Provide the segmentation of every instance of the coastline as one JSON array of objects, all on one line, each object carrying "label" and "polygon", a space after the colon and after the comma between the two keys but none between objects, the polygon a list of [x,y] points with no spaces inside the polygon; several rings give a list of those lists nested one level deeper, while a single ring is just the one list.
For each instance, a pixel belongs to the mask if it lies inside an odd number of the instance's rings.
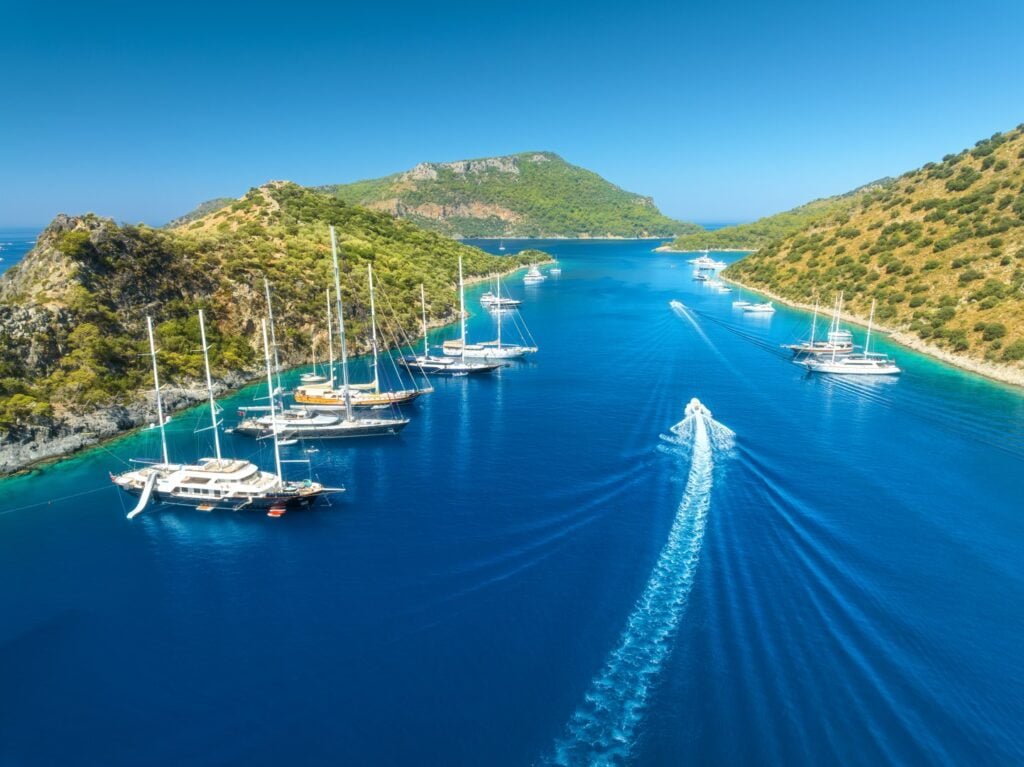
[{"label": "coastline", "polygon": [[[681,253],[697,253],[704,252],[700,249],[680,250],[672,247],[670,243],[654,249],[654,252]],[[731,248],[711,248],[708,252],[749,253],[757,252],[757,249]]]},{"label": "coastline", "polygon": [[[107,404],[88,413],[73,415],[53,424],[50,428],[54,433],[46,437],[5,444],[6,440],[0,440],[0,480],[24,475],[59,462],[86,451],[99,448],[148,428],[148,418],[152,415],[150,402],[151,392],[143,390],[128,402]],[[195,387],[184,385],[163,386],[165,415],[180,414],[206,403],[207,394],[204,385],[195,381]],[[264,374],[261,369],[252,371],[235,371],[213,381],[217,400],[233,395],[245,387],[261,381]],[[530,268],[526,266],[516,266],[507,270],[465,279],[466,286],[484,283],[496,276],[506,276]],[[428,321],[428,331],[453,325],[458,321],[457,310],[453,318],[437,318]],[[309,361],[283,366],[281,372],[288,372],[308,366]],[[369,353],[369,349],[354,347],[352,357],[357,358]],[[535,263],[543,264],[552,262],[554,258],[548,257]]]},{"label": "coastline", "polygon": [[[875,322],[873,328],[883,333],[896,344],[925,355],[959,369],[999,383],[1024,388],[1024,370],[1018,370],[1002,364],[978,360],[933,345],[905,330],[894,328]],[[815,308],[811,305],[794,301],[764,289],[748,285],[724,274],[720,277],[731,284],[753,293],[759,294],[785,305],[811,312]],[[868,323],[866,319],[842,311],[840,318],[845,321],[865,328]]]}]

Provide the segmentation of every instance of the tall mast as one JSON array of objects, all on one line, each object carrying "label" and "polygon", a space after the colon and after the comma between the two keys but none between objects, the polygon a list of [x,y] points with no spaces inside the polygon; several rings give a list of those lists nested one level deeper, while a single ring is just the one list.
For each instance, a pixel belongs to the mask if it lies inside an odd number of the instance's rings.
[{"label": "tall mast", "polygon": [[429,348],[427,334],[427,326],[424,285],[421,282],[421,299],[422,319],[424,339],[424,356],[425,358],[429,357]]},{"label": "tall mast", "polygon": [[373,356],[373,381],[375,394],[380,392],[378,349],[377,330],[375,316],[375,303],[372,264],[368,264],[368,272],[369,290],[371,314],[371,340]]},{"label": "tall mast", "polygon": [[329,353],[329,376],[330,388],[333,389],[335,385],[335,367],[333,337],[331,314],[330,287],[326,291],[327,327],[327,342]]},{"label": "tall mast", "polygon": [[465,362],[466,332],[466,316],[464,292],[463,264],[462,257],[460,254],[459,259],[459,276],[460,298],[460,318],[461,328],[462,358]]},{"label": "tall mast", "polygon": [[211,420],[215,450],[215,455],[218,462],[222,459],[219,438],[219,428],[209,360],[204,318],[203,310],[201,308],[198,313],[201,337],[208,394],[210,406]]},{"label": "tall mast", "polygon": [[265,359],[267,382],[270,404],[270,419],[274,450],[275,464],[277,479],[279,484],[283,483],[283,479],[279,446],[278,435],[278,426],[275,413],[273,382],[271,372],[270,355],[267,328],[267,322],[264,318],[261,322],[262,326],[262,334],[265,353]]},{"label": "tall mast", "polygon": [[873,298],[868,324],[864,350],[865,357],[869,354],[869,348],[874,314],[876,301]]},{"label": "tall mast", "polygon": [[497,348],[500,353],[502,347],[501,342],[501,336],[503,320],[503,309],[501,301],[501,294],[500,273],[497,277],[496,289],[497,323]]},{"label": "tall mast", "polygon": [[816,300],[814,307],[814,311],[812,321],[812,327],[811,331],[810,344],[813,350],[813,346],[815,338],[816,326],[816,322],[818,310],[818,304]]},{"label": "tall mast", "polygon": [[343,391],[346,421],[352,421],[351,395],[349,385],[349,377],[347,363],[347,350],[344,326],[344,318],[340,282],[340,273],[335,230],[333,224],[330,228],[336,302],[336,311],[338,323],[338,332],[340,341]]},{"label": "tall mast", "polygon": [[157,360],[152,322],[152,318],[147,315],[147,328],[152,361],[155,395],[161,440],[163,463],[169,464],[168,450],[166,437],[161,395],[158,375]]},{"label": "tall mast", "polygon": [[274,368],[277,386],[277,390],[281,391],[280,372],[280,366],[274,324],[274,320],[269,282],[265,276],[264,279],[265,289],[269,320],[271,345],[273,350]]}]

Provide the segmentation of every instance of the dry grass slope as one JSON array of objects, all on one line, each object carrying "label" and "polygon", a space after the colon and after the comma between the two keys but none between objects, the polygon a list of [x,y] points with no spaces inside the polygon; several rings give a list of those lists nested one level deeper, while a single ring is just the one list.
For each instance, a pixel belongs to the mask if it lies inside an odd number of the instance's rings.
[{"label": "dry grass slope", "polygon": [[727,276],[799,303],[812,303],[817,296],[826,305],[837,290],[845,291],[849,312],[866,319],[873,298],[878,302],[876,317],[886,327],[912,336],[940,350],[1020,374],[1024,369],[1024,125],[978,142],[974,147],[903,175],[888,186],[865,195],[853,210],[778,240],[729,268]]}]

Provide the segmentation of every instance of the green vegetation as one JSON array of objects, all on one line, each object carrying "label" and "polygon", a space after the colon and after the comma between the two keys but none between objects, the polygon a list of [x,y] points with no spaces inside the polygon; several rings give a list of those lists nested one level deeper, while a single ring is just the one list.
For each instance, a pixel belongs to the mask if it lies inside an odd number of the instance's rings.
[{"label": "green vegetation", "polygon": [[[672,244],[673,249],[687,251],[703,249],[755,250],[811,226],[830,221],[843,224],[865,196],[892,183],[892,179],[882,179],[845,194],[813,201],[794,209],[769,216],[750,223],[732,226],[709,232],[705,231],[686,234],[677,238]],[[837,234],[841,237],[849,238],[857,235],[848,229],[841,229]]]},{"label": "green vegetation", "polygon": [[321,188],[343,201],[385,211],[441,233],[458,237],[599,237],[610,236],[625,237],[662,236],[701,231],[699,226],[675,221],[661,214],[651,199],[622,190],[592,172],[570,164],[551,152],[535,152],[485,159],[444,163],[424,163],[409,171],[382,178]]},{"label": "green vegetation", "polygon": [[165,228],[173,228],[182,226],[198,220],[211,213],[215,212],[235,203],[236,199],[228,197],[220,197],[200,203],[194,210],[169,222]]},{"label": "green vegetation", "polygon": [[202,363],[196,310],[206,309],[214,372],[257,372],[262,359],[256,330],[265,311],[262,280],[265,275],[273,284],[279,343],[284,361],[299,362],[309,359],[313,337],[325,349],[324,293],[331,276],[328,224],[336,225],[343,258],[343,285],[350,349],[367,349],[368,311],[367,264],[373,265],[384,315],[390,316],[388,338],[398,335],[397,325],[412,338],[419,334],[419,284],[425,284],[430,318],[449,321],[455,317],[458,256],[462,255],[469,278],[548,259],[536,250],[499,258],[383,214],[347,204],[333,196],[284,182],[253,189],[242,199],[170,231],[121,225],[94,216],[58,217],[40,237],[35,249],[0,281],[0,432],[43,423],[53,416],[132,400],[149,381],[144,316],[154,315],[163,377],[169,384],[198,382]]},{"label": "green vegetation", "polygon": [[877,318],[890,327],[910,332],[938,346],[982,360],[1021,367],[1024,360],[1024,125],[978,142],[975,147],[906,174],[885,185],[862,192],[845,212],[816,220],[771,241],[727,270],[727,276],[798,302],[811,303],[817,296],[827,303],[834,291],[845,291],[849,311],[866,318],[872,299],[878,301]]}]

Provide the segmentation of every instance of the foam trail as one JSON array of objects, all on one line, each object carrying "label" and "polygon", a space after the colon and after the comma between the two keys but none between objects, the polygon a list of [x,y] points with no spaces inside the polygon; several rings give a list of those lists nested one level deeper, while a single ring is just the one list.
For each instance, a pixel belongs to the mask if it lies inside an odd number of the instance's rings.
[{"label": "foam trail", "polygon": [[611,765],[624,763],[630,756],[650,693],[672,648],[672,643],[683,614],[697,568],[713,483],[715,454],[728,450],[732,445],[733,432],[713,420],[710,413],[694,398],[687,407],[685,418],[671,429],[671,435],[663,435],[664,451],[691,460],[686,487],[668,538],[642,594],[628,620],[619,642],[591,684],[584,700],[570,718],[565,735],[556,742],[554,752],[546,761],[556,765]]}]

